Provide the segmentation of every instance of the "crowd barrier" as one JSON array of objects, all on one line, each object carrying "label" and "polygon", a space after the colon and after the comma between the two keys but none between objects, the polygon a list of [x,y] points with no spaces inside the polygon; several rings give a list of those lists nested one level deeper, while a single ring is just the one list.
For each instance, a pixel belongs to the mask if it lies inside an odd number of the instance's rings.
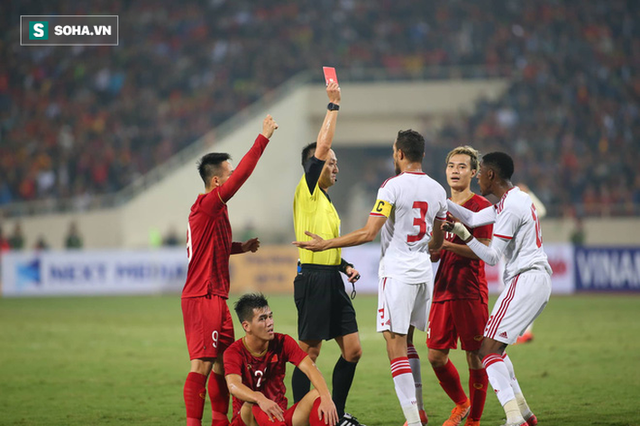
[{"label": "crowd barrier", "polygon": [[[178,293],[184,284],[187,268],[186,252],[183,248],[135,251],[111,250],[20,252],[11,252],[2,254],[2,295],[6,297],[37,296]],[[569,294],[582,291],[617,291],[640,292],[640,247],[594,248],[575,248],[567,244],[544,245],[553,269],[552,286],[554,294]],[[298,256],[297,249],[291,246],[263,246],[257,253],[231,256],[231,293],[242,293],[250,291],[261,291],[267,294],[292,292]],[[380,251],[379,245],[370,244],[343,250],[343,257],[355,265],[362,277],[355,289],[362,294],[376,294],[378,285],[377,274]],[[502,264],[485,268],[491,294],[501,291]],[[351,293],[351,284],[345,283],[347,290]]]}]

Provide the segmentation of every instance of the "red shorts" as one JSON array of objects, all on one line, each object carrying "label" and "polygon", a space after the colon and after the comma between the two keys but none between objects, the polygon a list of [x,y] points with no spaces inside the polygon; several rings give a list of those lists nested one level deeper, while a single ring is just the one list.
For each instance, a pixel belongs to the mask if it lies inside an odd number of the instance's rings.
[{"label": "red shorts", "polygon": [[480,348],[484,332],[484,328],[488,319],[488,306],[478,299],[463,299],[440,302],[433,302],[430,310],[427,345],[431,349],[456,349],[459,337],[462,349],[466,351],[474,351]]},{"label": "red shorts", "polygon": [[234,329],[232,319],[225,299],[219,296],[182,298],[182,307],[185,332],[190,359],[215,358],[234,342]]},{"label": "red shorts", "polygon": [[[294,413],[297,406],[297,403],[296,403],[284,412],[285,422],[271,421],[268,415],[260,409],[260,408],[256,403],[252,408],[252,412],[259,426],[292,426],[292,418]],[[231,420],[230,426],[246,426],[242,419],[240,413]]]}]

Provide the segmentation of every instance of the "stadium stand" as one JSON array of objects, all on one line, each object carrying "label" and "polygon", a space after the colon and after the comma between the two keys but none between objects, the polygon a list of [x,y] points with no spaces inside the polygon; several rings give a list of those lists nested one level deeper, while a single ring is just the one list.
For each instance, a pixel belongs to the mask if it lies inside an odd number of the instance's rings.
[{"label": "stadium stand", "polygon": [[[381,69],[385,79],[422,78],[424,68],[450,70],[451,66],[471,68],[470,78],[505,74],[505,66],[512,78],[511,86],[501,100],[480,102],[472,115],[453,117],[431,139],[430,152],[437,154],[459,144],[472,144],[484,152],[501,149],[514,153],[520,180],[526,182],[549,207],[549,216],[588,216],[637,215],[640,211],[639,137],[640,57],[640,10],[633,0],[574,2],[543,0],[535,2],[485,0],[439,2],[431,6],[415,0],[368,2],[364,0],[296,1],[208,0],[183,4],[166,0],[73,2],[50,2],[27,0],[0,3],[0,63],[9,65],[0,69],[0,207],[16,202],[76,197],[76,208],[85,209],[94,195],[117,192],[259,98],[269,98],[270,90],[299,72],[329,64],[349,71],[353,78],[369,79],[371,69]],[[17,42],[19,14],[119,14],[121,39],[119,48],[45,47],[20,48]],[[459,77],[446,70],[432,78]]]}]

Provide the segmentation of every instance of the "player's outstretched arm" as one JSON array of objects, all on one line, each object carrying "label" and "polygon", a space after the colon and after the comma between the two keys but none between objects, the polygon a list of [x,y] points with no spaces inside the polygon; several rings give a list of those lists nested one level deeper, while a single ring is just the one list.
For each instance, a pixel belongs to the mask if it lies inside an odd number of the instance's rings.
[{"label": "player's outstretched arm", "polygon": [[334,425],[338,422],[338,417],[337,410],[333,401],[327,385],[321,373],[313,362],[309,356],[306,356],[297,366],[309,379],[319,394],[321,402],[318,408],[319,420],[324,420],[325,424]]},{"label": "player's outstretched arm", "polygon": [[[338,110],[327,110],[324,121],[316,139],[317,143],[314,155],[318,160],[326,161],[328,157],[328,153],[331,148],[335,132],[338,114]],[[332,82],[327,85],[326,91],[330,102],[336,105],[339,105],[341,100],[341,93],[340,88],[336,82]]]},{"label": "player's outstretched arm", "polygon": [[[443,243],[442,250],[449,251],[458,255],[464,257],[476,260],[480,258],[465,244],[460,244],[452,243],[446,240]],[[492,240],[484,238],[478,238],[478,241],[486,246],[490,245]]]},{"label": "player's outstretched arm", "polygon": [[260,246],[260,242],[258,237],[256,237],[243,242],[233,242],[232,245],[231,254],[240,254],[248,252],[254,253],[258,250]]},{"label": "player's outstretched arm", "polygon": [[247,402],[258,404],[261,409],[272,418],[278,419],[280,421],[284,421],[284,412],[280,406],[275,402],[267,398],[260,392],[255,392],[245,385],[242,382],[241,376],[236,374],[228,374],[225,377],[229,391],[232,395],[241,400]]},{"label": "player's outstretched arm", "polygon": [[300,248],[316,252],[334,248],[349,247],[363,244],[372,241],[377,235],[387,219],[385,216],[375,216],[371,215],[364,227],[343,236],[327,240],[322,239],[321,237],[308,231],[304,233],[312,239],[308,241],[295,241],[291,243]]},{"label": "player's outstretched arm", "polygon": [[263,126],[262,133],[256,139],[253,145],[250,149],[244,156],[236,168],[226,182],[220,187],[219,191],[220,199],[225,203],[231,199],[249,177],[255,168],[268,143],[270,138],[278,127],[271,115],[267,115],[263,122]]},{"label": "player's outstretched arm", "polygon": [[462,239],[473,252],[482,260],[487,264],[492,266],[498,263],[509,242],[510,241],[500,237],[493,238],[490,246],[487,246],[473,237],[465,227],[459,222],[446,222],[442,227],[444,231],[452,232]]},{"label": "player's outstretched arm", "polygon": [[471,228],[494,223],[496,220],[496,214],[494,206],[487,207],[477,212],[474,212],[463,207],[447,199],[447,206],[450,214],[459,219],[463,223]]},{"label": "player's outstretched arm", "polygon": [[487,246],[474,238],[467,243],[468,247],[482,260],[488,265],[493,266],[497,264],[502,257],[502,255],[507,246],[509,241],[499,237],[495,237],[492,241],[490,246]]}]

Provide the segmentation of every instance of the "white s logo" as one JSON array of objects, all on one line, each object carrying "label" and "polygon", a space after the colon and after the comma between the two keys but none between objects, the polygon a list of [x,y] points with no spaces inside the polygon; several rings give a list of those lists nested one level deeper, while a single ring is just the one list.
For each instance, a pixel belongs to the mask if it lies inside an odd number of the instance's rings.
[{"label": "white s logo", "polygon": [[37,37],[44,37],[44,25],[40,23],[38,23],[33,26],[34,32],[34,36]]}]

